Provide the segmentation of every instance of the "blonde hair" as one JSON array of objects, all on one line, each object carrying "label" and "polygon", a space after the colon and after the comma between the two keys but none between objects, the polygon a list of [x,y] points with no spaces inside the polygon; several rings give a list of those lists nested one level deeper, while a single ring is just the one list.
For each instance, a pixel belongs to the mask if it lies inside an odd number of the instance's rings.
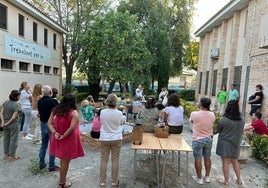
[{"label": "blonde hair", "polygon": [[33,97],[37,97],[42,95],[42,85],[40,84],[35,84],[33,90],[32,95]]},{"label": "blonde hair", "polygon": [[85,99],[85,101],[84,99],[81,103],[81,106],[84,107],[89,105],[89,101]]}]

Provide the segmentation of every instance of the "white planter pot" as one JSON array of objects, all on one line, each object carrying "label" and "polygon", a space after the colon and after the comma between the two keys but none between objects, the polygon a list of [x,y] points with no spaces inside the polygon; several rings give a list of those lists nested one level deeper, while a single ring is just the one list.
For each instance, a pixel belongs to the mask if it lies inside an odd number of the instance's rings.
[{"label": "white planter pot", "polygon": [[244,145],[240,145],[240,154],[238,160],[248,160],[249,157],[251,153],[251,149],[249,144],[242,144]]}]

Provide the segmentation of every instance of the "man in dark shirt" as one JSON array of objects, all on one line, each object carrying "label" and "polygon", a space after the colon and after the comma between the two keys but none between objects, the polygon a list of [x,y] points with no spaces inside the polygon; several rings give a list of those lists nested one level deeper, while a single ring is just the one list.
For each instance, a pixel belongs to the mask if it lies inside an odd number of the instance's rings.
[{"label": "man in dark shirt", "polygon": [[[38,111],[40,116],[41,126],[41,130],[42,142],[39,153],[39,165],[40,169],[42,169],[46,167],[45,158],[48,145],[50,136],[50,131],[47,124],[50,114],[53,108],[58,105],[58,101],[52,98],[51,99],[52,94],[52,90],[50,86],[46,85],[42,87],[42,92],[43,96],[38,102]],[[49,155],[49,171],[58,171],[59,169],[59,167],[55,165],[55,157],[51,155]]]}]

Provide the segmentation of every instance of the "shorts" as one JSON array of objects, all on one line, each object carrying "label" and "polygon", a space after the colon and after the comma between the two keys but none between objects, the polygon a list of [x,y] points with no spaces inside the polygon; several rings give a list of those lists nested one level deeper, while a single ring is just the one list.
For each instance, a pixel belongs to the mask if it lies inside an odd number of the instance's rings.
[{"label": "shorts", "polygon": [[193,154],[194,158],[210,157],[211,155],[212,144],[213,140],[212,136],[208,136],[210,137],[202,138],[204,139],[194,140],[192,143]]}]

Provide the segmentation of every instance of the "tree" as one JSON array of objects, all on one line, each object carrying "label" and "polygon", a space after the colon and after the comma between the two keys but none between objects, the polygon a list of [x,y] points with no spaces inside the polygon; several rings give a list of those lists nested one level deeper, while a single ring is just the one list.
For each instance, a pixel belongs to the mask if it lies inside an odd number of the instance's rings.
[{"label": "tree", "polygon": [[143,32],[146,37],[146,44],[152,56],[153,62],[151,69],[151,81],[158,80],[158,91],[160,91],[161,87],[167,86],[170,75],[171,76],[179,75],[181,73],[183,65],[183,59],[186,52],[186,48],[189,44],[191,20],[193,7],[195,0],[126,0],[121,2],[118,8],[118,11],[123,12],[128,12],[137,16],[137,21],[143,28]]},{"label": "tree", "polygon": [[193,69],[197,71],[198,62],[199,46],[199,42],[193,41],[192,40],[189,44],[189,45],[186,50],[186,53],[183,60],[185,66],[186,66],[191,69]]},{"label": "tree", "polygon": [[144,39],[141,31],[141,27],[135,22],[135,16],[132,16],[127,13],[122,13],[111,11],[106,14],[95,19],[90,28],[81,38],[82,52],[77,63],[77,67],[87,73],[89,83],[95,83],[100,80],[100,76],[111,84],[108,92],[111,92],[114,84],[118,82],[122,84],[128,83],[137,84],[149,79],[149,74],[151,63],[150,54],[146,47]]},{"label": "tree", "polygon": [[64,35],[62,43],[63,43],[63,52],[62,56],[65,69],[66,73],[66,84],[71,84],[73,72],[74,64],[75,66],[76,61],[80,54],[81,47],[78,42],[80,36],[84,31],[88,30],[89,23],[93,20],[95,16],[101,13],[105,9],[104,5],[109,6],[109,4],[105,4],[109,1],[101,0],[46,0],[45,2],[40,0],[32,0],[36,5],[49,14],[49,16],[53,18],[59,22],[62,26],[68,30],[68,34]]}]

